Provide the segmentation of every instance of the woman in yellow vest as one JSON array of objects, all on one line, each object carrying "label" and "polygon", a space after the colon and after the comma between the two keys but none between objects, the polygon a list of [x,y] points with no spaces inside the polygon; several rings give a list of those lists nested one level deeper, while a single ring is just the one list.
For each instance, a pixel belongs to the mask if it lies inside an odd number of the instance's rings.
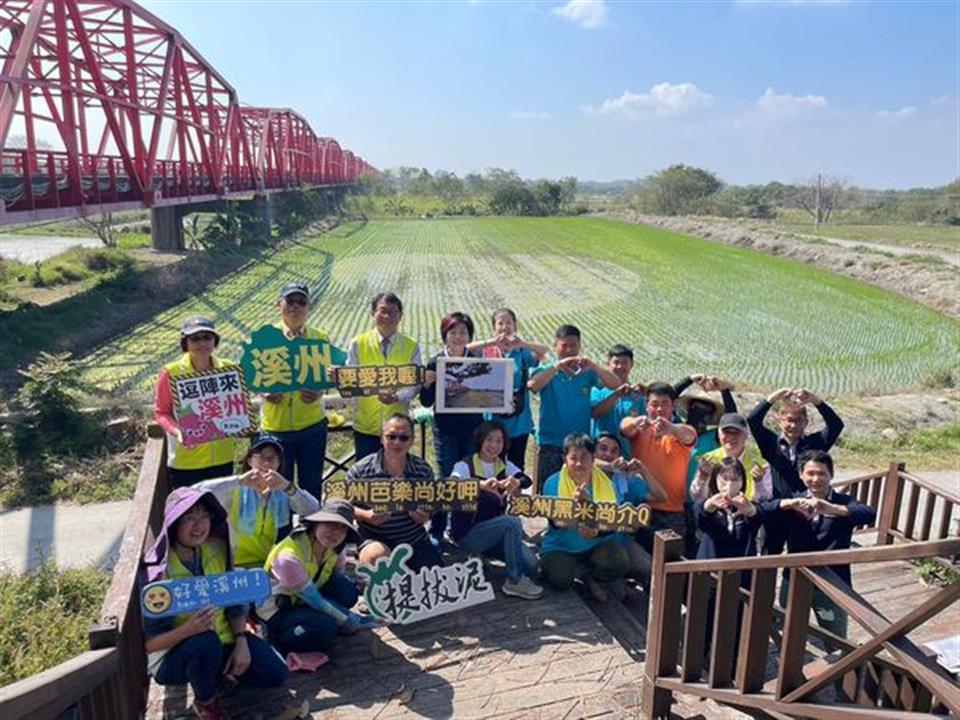
[{"label": "woman in yellow vest", "polygon": [[[235,363],[215,357],[214,352],[221,340],[211,320],[203,317],[191,317],[186,320],[181,329],[180,346],[184,354],[178,359],[166,364],[159,373],[155,391],[154,418],[167,434],[167,453],[168,473],[172,488],[182,487],[204,480],[232,474],[235,439],[230,437],[184,444],[184,435],[175,416],[171,380],[181,376],[208,371],[236,367]],[[198,433],[198,437],[202,437],[203,427],[185,432]]]},{"label": "woman in yellow vest", "polygon": [[350,611],[359,598],[355,583],[337,569],[341,550],[346,542],[359,543],[360,537],[354,524],[353,506],[345,500],[330,500],[317,512],[303,518],[303,525],[273,548],[264,565],[270,576],[273,589],[272,596],[257,607],[257,615],[266,622],[270,643],[283,654],[323,651],[329,649],[341,627],[350,632],[377,624],[374,619]]},{"label": "woman in yellow vest", "polygon": [[[159,685],[191,684],[195,699],[193,709],[199,717],[214,720],[227,718],[217,698],[217,687],[221,675],[232,676],[245,685],[272,687],[281,685],[287,677],[287,665],[267,643],[246,631],[248,605],[221,608],[212,607],[168,618],[144,621],[145,647],[148,654],[148,670]],[[142,582],[222,573],[233,569],[227,536],[227,520],[225,511],[213,495],[190,488],[179,488],[172,492],[166,502],[163,525],[154,544],[145,554]]]},{"label": "woman in yellow vest", "polygon": [[[552,520],[540,544],[541,561],[545,579],[556,588],[561,590],[570,588],[577,577],[582,575],[589,591],[596,600],[603,602],[609,597],[603,584],[621,580],[630,568],[628,553],[614,532],[600,532],[595,528],[581,523],[574,527],[558,527]],[[595,502],[623,502],[610,478],[594,464],[595,443],[587,434],[571,434],[565,438],[563,448],[564,466],[548,478],[543,489],[543,495]]]},{"label": "woman in yellow vest", "polygon": [[[261,426],[263,430],[279,439],[283,448],[284,463],[282,473],[285,478],[296,479],[300,487],[319,499],[327,440],[328,423],[321,392],[304,389],[290,392],[266,394],[261,410]],[[284,284],[277,306],[281,313],[281,321],[278,326],[289,340],[300,336],[306,339],[329,340],[328,333],[306,325],[311,308],[309,289],[306,283],[297,281]]]},{"label": "woman in yellow vest", "polygon": [[[371,301],[371,313],[377,328],[353,338],[349,349],[347,364],[356,366],[389,365],[422,365],[421,350],[414,339],[397,331],[403,316],[403,304],[399,297],[390,291],[377,294]],[[380,450],[381,444],[380,436],[383,425],[388,418],[396,414],[407,414],[410,403],[417,394],[419,387],[403,388],[399,392],[357,398],[355,419],[353,423],[355,454],[357,461]]]},{"label": "woman in yellow vest", "polygon": [[283,451],[280,441],[271,435],[262,435],[253,442],[244,459],[245,472],[240,475],[204,481],[195,485],[195,489],[212,492],[228,512],[231,544],[235,566],[247,568],[262,568],[271,548],[290,533],[293,511],[303,517],[319,510],[319,502],[314,496],[286,479],[279,471],[283,464]]}]

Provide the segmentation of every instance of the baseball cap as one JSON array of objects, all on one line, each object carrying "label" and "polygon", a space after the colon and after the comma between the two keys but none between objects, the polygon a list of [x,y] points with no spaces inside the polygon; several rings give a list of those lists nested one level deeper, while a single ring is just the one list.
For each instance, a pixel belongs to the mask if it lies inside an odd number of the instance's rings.
[{"label": "baseball cap", "polygon": [[725,413],[720,419],[718,426],[718,430],[733,429],[746,433],[748,432],[748,425],[743,416],[737,413]]},{"label": "baseball cap", "polygon": [[212,333],[219,341],[219,334],[216,332],[213,321],[205,317],[199,316],[194,316],[186,319],[183,324],[181,330],[182,336],[189,336],[197,333],[206,332]]},{"label": "baseball cap", "polygon": [[309,302],[310,298],[310,294],[308,286],[303,281],[293,281],[284,285],[281,291],[281,298],[286,298],[291,295],[296,294],[301,294],[305,296]]}]

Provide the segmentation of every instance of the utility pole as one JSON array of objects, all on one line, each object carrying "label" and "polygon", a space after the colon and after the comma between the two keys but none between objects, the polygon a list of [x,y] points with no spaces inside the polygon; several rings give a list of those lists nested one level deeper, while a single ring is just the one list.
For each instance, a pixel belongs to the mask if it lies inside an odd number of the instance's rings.
[{"label": "utility pole", "polygon": [[820,173],[818,173],[815,200],[815,232],[819,232],[821,217],[821,197],[822,177]]}]

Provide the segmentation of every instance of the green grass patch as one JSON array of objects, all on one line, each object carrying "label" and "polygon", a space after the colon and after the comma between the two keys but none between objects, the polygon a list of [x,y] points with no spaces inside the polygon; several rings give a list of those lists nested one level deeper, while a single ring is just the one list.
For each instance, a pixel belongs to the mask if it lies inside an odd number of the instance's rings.
[{"label": "green grass patch", "polygon": [[109,574],[93,569],[73,569],[57,570],[52,563],[48,563],[23,576],[4,571],[0,572],[0,642],[0,687],[50,668],[88,650],[87,634],[90,624],[98,618],[100,606],[109,583]]},{"label": "green grass patch", "polygon": [[947,225],[889,224],[877,224],[837,221],[820,226],[819,232],[815,233],[812,221],[793,213],[782,213],[776,224],[779,229],[810,235],[818,235],[825,238],[834,238],[915,247],[926,247],[950,250],[955,252],[960,250],[960,227]]},{"label": "green grass patch", "polygon": [[4,291],[11,295],[16,295],[18,289],[26,287],[53,287],[90,280],[104,280],[132,270],[135,264],[133,259],[122,250],[117,248],[97,248],[73,247],[51,258],[40,262],[39,266],[26,264],[15,260],[4,260],[2,264],[3,269],[0,279]]},{"label": "green grass patch", "polygon": [[117,247],[122,250],[127,250],[141,248],[150,247],[152,243],[152,239],[150,233],[138,232],[124,232],[119,235],[117,239]]},{"label": "green grass patch", "polygon": [[825,392],[880,392],[917,384],[935,369],[960,363],[958,322],[892,293],[791,260],[648,227],[594,218],[478,218],[470,219],[393,220],[341,226],[331,232],[300,241],[228,277],[82,358],[84,380],[107,392],[149,396],[160,365],[178,355],[178,331],[184,316],[206,314],[217,321],[223,356],[239,358],[241,343],[261,324],[277,321],[276,296],[282,284],[293,278],[306,278],[317,298],[310,322],[328,331],[343,348],[354,335],[372,326],[367,303],[377,291],[394,290],[405,300],[404,331],[419,339],[426,354],[439,348],[439,319],[446,313],[458,309],[473,314],[480,335],[487,335],[489,311],[506,304],[519,314],[521,335],[549,344],[558,325],[572,322],[583,330],[584,351],[598,360],[617,341],[634,346],[640,379],[674,379],[692,371],[707,371],[754,385],[803,385]]},{"label": "green grass patch", "polygon": [[910,470],[928,470],[955,467],[960,456],[960,422],[937,427],[917,429],[899,433],[896,439],[889,440],[879,436],[857,437],[841,435],[833,454],[836,464],[840,466],[862,468],[883,467],[893,459],[904,461]]}]

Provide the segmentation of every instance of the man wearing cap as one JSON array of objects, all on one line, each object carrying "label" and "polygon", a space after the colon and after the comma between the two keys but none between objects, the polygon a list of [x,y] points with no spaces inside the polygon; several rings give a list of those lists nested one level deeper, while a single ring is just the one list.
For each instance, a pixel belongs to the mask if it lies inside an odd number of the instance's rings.
[{"label": "man wearing cap", "polygon": [[[422,365],[421,351],[417,342],[413,338],[398,331],[403,315],[403,304],[399,297],[391,292],[382,292],[375,295],[370,304],[372,317],[376,325],[375,329],[355,337],[349,347],[347,365],[358,366],[395,365]],[[400,389],[395,393],[386,393],[375,396],[362,396],[357,398],[356,413],[353,424],[355,455],[358,461],[371,454],[378,452],[381,446],[381,430],[385,421],[392,415],[407,413],[410,403],[419,391],[419,386]]]},{"label": "man wearing cap", "polygon": [[346,543],[358,543],[360,539],[354,520],[354,509],[348,501],[333,499],[324,503],[320,510],[302,518],[302,525],[272,549],[264,565],[271,578],[272,595],[257,607],[257,614],[267,625],[271,644],[283,654],[325,651],[332,645],[341,627],[348,632],[378,625],[372,617],[365,617],[351,611],[359,598],[356,583],[337,569],[340,553]]},{"label": "man wearing cap", "polygon": [[181,376],[238,367],[233,363],[214,356],[214,350],[219,346],[220,338],[211,319],[197,316],[187,318],[182,326],[180,337],[181,357],[166,364],[159,373],[155,390],[154,411],[155,420],[167,434],[167,453],[168,475],[173,488],[182,487],[204,480],[232,474],[235,442],[235,438],[227,437],[195,443],[188,447],[184,444],[184,437],[175,415],[171,381]]},{"label": "man wearing cap", "polygon": [[717,429],[720,441],[720,447],[700,455],[697,474],[690,487],[690,494],[694,500],[706,499],[707,484],[712,468],[721,464],[724,458],[731,457],[740,461],[746,472],[746,481],[742,493],[750,500],[757,503],[773,498],[770,471],[757,448],[748,442],[749,432],[747,422],[743,416],[737,413],[726,413],[721,418]]},{"label": "man wearing cap", "polygon": [[[282,445],[284,462],[282,475],[292,482],[296,476],[298,484],[316,498],[320,498],[320,489],[326,450],[328,421],[325,415],[322,393],[313,390],[302,389],[284,393],[265,394],[261,412],[261,426],[263,430],[277,438]],[[327,332],[306,325],[311,308],[309,289],[303,281],[294,281],[283,286],[277,306],[281,314],[281,321],[276,325],[288,339],[299,338],[330,341]]]}]

